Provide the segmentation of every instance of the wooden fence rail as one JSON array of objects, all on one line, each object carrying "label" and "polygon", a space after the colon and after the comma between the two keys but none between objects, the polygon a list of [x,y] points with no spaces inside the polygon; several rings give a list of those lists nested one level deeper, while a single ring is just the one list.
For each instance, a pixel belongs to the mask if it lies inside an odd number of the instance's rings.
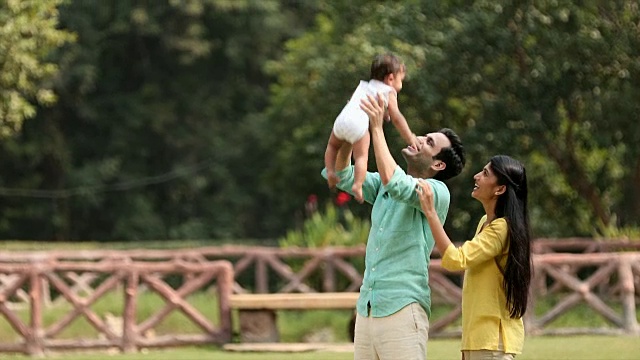
[{"label": "wooden fence rail", "polygon": [[[130,261],[66,262],[35,256],[30,263],[0,263],[0,273],[13,275],[11,284],[6,284],[0,291],[0,312],[19,337],[15,342],[0,342],[0,352],[19,352],[34,355],[41,355],[51,350],[112,348],[125,352],[135,351],[142,347],[162,347],[218,343],[222,344],[231,340],[231,321],[229,299],[232,290],[233,272],[231,263],[224,261],[205,262],[197,264],[181,262],[142,262]],[[198,334],[176,334],[148,337],[148,332],[174,311],[179,311],[202,331]],[[124,299],[122,313],[117,316],[118,321],[114,327],[110,325],[107,318],[96,313],[91,306],[111,292],[120,293]],[[216,290],[212,297],[218,298],[218,325],[214,323],[186,300],[187,296],[197,291],[209,291]],[[138,321],[137,302],[143,289],[147,291],[152,291],[167,303],[149,317]],[[49,325],[44,323],[45,315],[55,308],[46,307],[43,289],[60,295],[72,309]],[[100,334],[97,338],[65,338],[60,336],[75,321],[82,317]],[[96,286],[83,295],[66,280],[73,279],[64,275],[69,273],[98,275],[101,279],[98,283],[84,283],[85,287]],[[28,293],[29,323],[24,322],[19,314],[20,309],[8,305],[13,299],[23,299],[18,290]],[[168,283],[166,277],[179,276],[183,279],[175,289]]]},{"label": "wooden fence rail", "polygon": [[[565,254],[559,253],[539,255],[534,256],[535,275],[532,300],[525,323],[531,334],[603,333],[640,335],[640,329],[638,325],[637,306],[640,295],[640,253],[636,252],[619,253]],[[595,329],[591,328],[573,329],[558,329],[548,326],[555,320],[579,304],[587,305],[593,314],[602,317],[609,326]],[[552,307],[540,314],[535,314],[535,302],[554,299]]]},{"label": "wooden fence rail", "polygon": [[[364,247],[311,249],[231,246],[177,250],[85,251],[18,252],[0,253],[0,321],[3,316],[22,340],[12,343],[0,343],[0,353],[13,351],[37,354],[49,349],[114,347],[124,351],[133,351],[141,347],[168,346],[203,343],[223,343],[231,338],[230,312],[228,300],[231,293],[300,293],[357,291],[362,281]],[[531,307],[524,320],[530,334],[568,333],[621,333],[639,335],[637,308],[640,297],[640,251],[602,252],[612,250],[629,250],[629,246],[598,248],[579,242],[570,246],[572,253],[555,252],[553,245],[544,244],[534,256],[535,275],[533,283]],[[431,319],[430,336],[449,336],[459,334],[462,274],[445,271],[436,255],[431,261],[430,278],[434,307],[446,308],[447,312]],[[107,293],[121,290],[125,299],[119,332],[110,328],[100,316],[91,310],[91,306]],[[177,334],[152,338],[144,337],[169,314],[178,310],[203,332],[198,335]],[[555,322],[576,306],[585,306],[603,319],[607,326],[600,328],[572,329],[559,328]],[[220,324],[216,325],[190,304],[187,295],[206,290],[216,288],[219,304]],[[166,305],[146,320],[136,321],[136,304],[142,291],[152,291],[166,301]],[[80,316],[102,335],[96,340],[60,339],[58,335]],[[62,304],[68,304],[73,309],[55,323],[44,326],[43,311]],[[16,313],[16,308],[27,306],[31,316],[29,324],[24,323]],[[167,279],[177,275],[182,278],[177,286]],[[544,301],[545,307],[534,306]]]}]

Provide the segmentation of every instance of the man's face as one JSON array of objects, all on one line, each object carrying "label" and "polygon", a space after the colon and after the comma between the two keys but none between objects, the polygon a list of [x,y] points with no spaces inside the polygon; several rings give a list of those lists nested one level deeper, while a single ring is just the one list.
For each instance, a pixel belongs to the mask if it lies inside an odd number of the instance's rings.
[{"label": "man's face", "polygon": [[437,155],[441,150],[443,148],[451,147],[451,143],[448,137],[442,133],[438,132],[435,132],[424,135],[426,136],[417,136],[417,147],[408,146],[402,150],[402,154],[408,164],[420,169],[425,169],[437,164],[441,160],[434,160],[433,157]]}]

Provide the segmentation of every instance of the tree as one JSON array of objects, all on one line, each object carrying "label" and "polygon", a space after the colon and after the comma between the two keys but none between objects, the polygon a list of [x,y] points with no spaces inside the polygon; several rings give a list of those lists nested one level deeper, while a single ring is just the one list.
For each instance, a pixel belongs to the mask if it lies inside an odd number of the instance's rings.
[{"label": "tree", "polygon": [[[447,227],[462,239],[472,234],[481,209],[469,198],[471,175],[486,164],[492,154],[505,153],[521,158],[528,167],[531,189],[531,210],[536,236],[570,236],[599,234],[602,226],[638,226],[639,149],[640,129],[637,124],[640,65],[639,49],[638,4],[630,1],[596,2],[545,1],[520,3],[501,1],[477,1],[472,4],[457,1],[435,2],[417,0],[402,2],[382,1],[372,4],[327,1],[312,31],[289,43],[283,61],[271,67],[279,79],[273,93],[270,115],[281,138],[278,156],[271,169],[272,183],[278,177],[299,179],[299,186],[284,183],[278,195],[288,192],[283,208],[294,204],[293,198],[303,198],[304,190],[328,195],[319,174],[322,156],[332,121],[356,81],[366,76],[367,62],[375,52],[391,50],[399,54],[408,62],[409,78],[400,96],[400,105],[415,133],[446,126],[452,127],[463,136],[470,158],[464,173],[449,183],[453,198]],[[399,146],[390,128],[393,149]]]},{"label": "tree", "polygon": [[55,86],[61,97],[56,106],[41,109],[37,117],[28,121],[17,138],[1,145],[0,164],[4,170],[20,169],[4,183],[6,188],[26,190],[19,194],[10,193],[3,203],[0,230],[4,237],[38,239],[79,240],[116,240],[241,237],[263,232],[256,224],[261,213],[269,211],[260,206],[260,194],[256,192],[257,172],[263,161],[255,150],[255,143],[262,135],[254,125],[267,102],[270,79],[262,68],[264,61],[279,56],[282,42],[298,33],[315,7],[294,1],[244,1],[211,0],[138,2],[125,0],[116,2],[75,0],[61,9],[61,27],[78,33],[78,41],[61,49],[54,59],[62,68]]},{"label": "tree", "polygon": [[[471,236],[482,209],[469,198],[473,175],[495,153],[507,153],[524,161],[529,172],[532,216],[536,236],[592,235],[617,226],[637,227],[640,216],[640,149],[637,123],[640,61],[638,5],[630,1],[539,1],[533,2],[481,1],[390,1],[208,0],[143,2],[131,0],[113,2],[75,0],[60,8],[60,28],[78,35],[77,43],[68,43],[38,60],[61,69],[55,78],[20,76],[41,89],[54,89],[60,99],[55,105],[37,107],[37,114],[22,124],[4,126],[19,131],[0,142],[0,169],[3,175],[0,191],[0,236],[5,238],[123,240],[181,238],[276,237],[293,228],[309,194],[318,194],[321,204],[334,197],[319,174],[331,124],[359,80],[366,79],[373,54],[390,50],[404,58],[409,72],[400,97],[400,106],[415,133],[425,133],[446,126],[455,129],[464,139],[470,160],[462,175],[448,182],[453,196],[446,227],[455,239]],[[0,52],[2,78],[14,79],[15,70],[6,71],[6,64],[25,58],[5,55]],[[392,127],[385,129],[399,164],[402,141]],[[16,9],[59,4],[55,1],[6,1]],[[369,215],[366,205],[351,208],[360,217]],[[15,17],[2,7],[0,17],[4,24]],[[24,99],[37,98],[37,92],[22,92]],[[2,50],[13,43],[0,35]]]},{"label": "tree", "polygon": [[14,133],[19,130],[24,120],[34,116],[36,112],[36,104],[51,105],[56,99],[55,95],[51,88],[51,80],[57,71],[57,66],[49,60],[50,52],[55,49],[72,40],[73,36],[70,32],[58,29],[58,7],[64,0],[17,1],[13,0],[0,0],[0,136],[5,137]]},{"label": "tree", "polygon": [[[440,27],[444,40],[437,47],[449,57],[445,61],[433,62],[432,75],[444,85],[441,92],[449,94],[447,101],[479,109],[466,115],[471,124],[470,138],[485,145],[486,153],[505,152],[520,156],[528,162],[532,188],[534,214],[538,224],[550,223],[549,214],[564,214],[548,235],[597,235],[605,226],[638,226],[638,213],[636,184],[640,182],[637,169],[640,165],[640,154],[634,144],[640,139],[640,128],[635,124],[639,107],[636,100],[640,89],[639,31],[637,26],[640,15],[637,4],[629,1],[600,2],[588,1],[580,3],[547,1],[513,5],[509,3],[480,2],[466,9],[459,10]],[[448,105],[442,102],[437,108],[444,108]]]}]

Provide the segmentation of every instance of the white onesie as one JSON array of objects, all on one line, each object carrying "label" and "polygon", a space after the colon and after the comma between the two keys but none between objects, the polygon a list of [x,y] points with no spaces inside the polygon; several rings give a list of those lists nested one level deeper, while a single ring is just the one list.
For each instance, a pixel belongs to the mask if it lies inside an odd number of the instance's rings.
[{"label": "white onesie", "polygon": [[368,116],[360,107],[360,101],[368,95],[375,97],[379,93],[382,97],[384,102],[385,108],[388,106],[389,93],[396,93],[394,88],[378,80],[373,79],[369,81],[361,81],[348,102],[337,117],[334,123],[333,132],[337,138],[347,141],[352,144],[361,138],[365,134],[369,127],[369,120]]}]

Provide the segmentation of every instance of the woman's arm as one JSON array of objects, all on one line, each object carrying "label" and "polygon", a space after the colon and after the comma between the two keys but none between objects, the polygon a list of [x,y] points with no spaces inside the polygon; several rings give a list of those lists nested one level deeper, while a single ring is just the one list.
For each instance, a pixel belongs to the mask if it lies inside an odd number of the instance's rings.
[{"label": "woman's arm", "polygon": [[446,233],[441,223],[435,208],[434,199],[434,195],[431,187],[427,181],[420,179],[417,184],[416,191],[420,200],[421,207],[431,229],[435,242],[436,247],[442,256],[449,246],[453,245],[453,244]]},{"label": "woman's arm", "polygon": [[455,271],[469,268],[492,259],[502,254],[507,247],[508,226],[505,218],[498,218],[494,220],[475,236],[471,241],[466,241],[461,247],[455,247],[447,235],[438,217],[434,207],[434,196],[430,184],[423,180],[419,180],[416,191],[420,200],[422,210],[426,217],[432,232],[436,245],[442,257],[442,266],[449,270]]}]

